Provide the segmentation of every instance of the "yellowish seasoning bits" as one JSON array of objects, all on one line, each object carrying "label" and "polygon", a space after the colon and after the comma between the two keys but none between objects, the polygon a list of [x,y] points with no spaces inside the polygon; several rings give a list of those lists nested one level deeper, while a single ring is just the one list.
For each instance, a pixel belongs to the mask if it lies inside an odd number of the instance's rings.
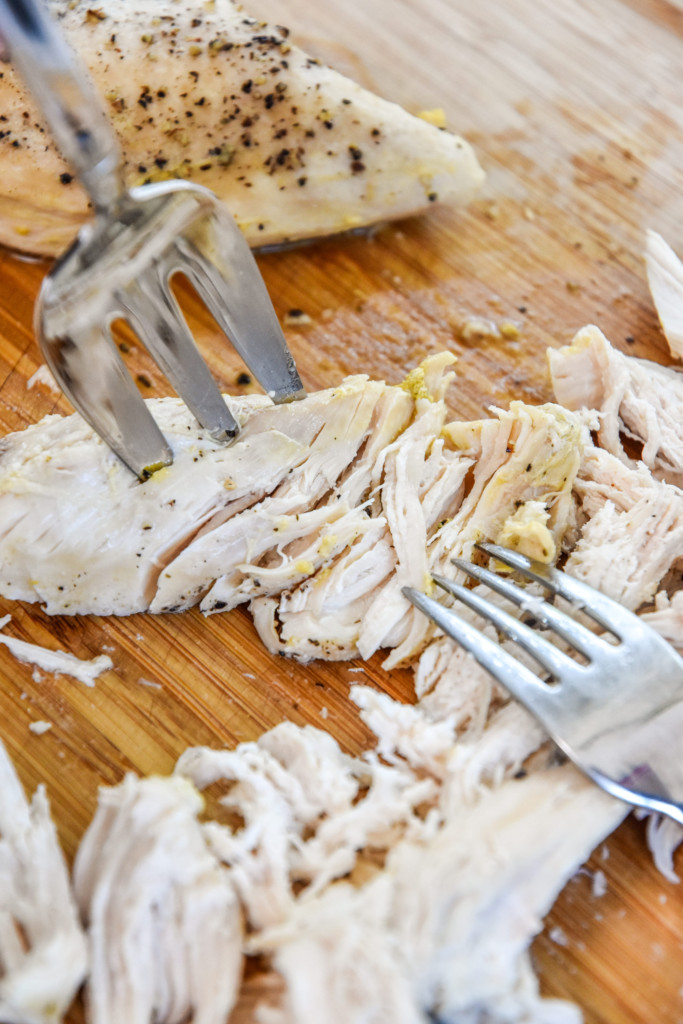
[{"label": "yellowish seasoning bits", "polygon": [[423,366],[418,366],[409,372],[400,386],[404,391],[408,392],[415,401],[422,399],[433,401],[433,398],[428,389],[425,382],[425,372]]},{"label": "yellowish seasoning bits", "polygon": [[338,540],[337,536],[333,534],[328,534],[322,538],[318,547],[318,553],[322,558],[326,558],[331,554]]},{"label": "yellowish seasoning bits", "polygon": [[436,585],[430,573],[426,572],[424,576],[423,583],[423,588],[424,593],[430,596],[434,593]]},{"label": "yellowish seasoning bits", "polygon": [[445,128],[447,124],[446,114],[442,108],[433,108],[435,109],[424,110],[418,113],[419,118],[438,128]]},{"label": "yellowish seasoning bits", "polygon": [[301,559],[296,562],[294,567],[296,572],[303,575],[310,575],[315,571],[315,567],[312,561],[304,559]]},{"label": "yellowish seasoning bits", "polygon": [[518,338],[520,334],[519,326],[512,321],[504,321],[499,324],[499,330],[502,337],[508,340],[514,340]]}]

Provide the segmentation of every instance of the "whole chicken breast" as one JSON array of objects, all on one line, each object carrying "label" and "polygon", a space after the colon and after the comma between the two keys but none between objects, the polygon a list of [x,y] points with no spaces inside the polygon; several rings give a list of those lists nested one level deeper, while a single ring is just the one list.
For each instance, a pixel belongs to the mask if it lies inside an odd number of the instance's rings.
[{"label": "whole chicken breast", "polygon": [[[288,42],[289,30],[254,19],[232,0],[197,4],[167,0],[105,0],[96,7],[84,0],[47,0],[68,41],[84,60],[105,100],[125,157],[124,172],[128,186],[171,178],[190,179],[213,190],[228,205],[251,245],[264,246],[344,231],[419,212],[437,201],[458,202],[471,198],[484,176],[468,143],[360,87]],[[54,254],[64,249],[88,214],[88,200],[56,149],[24,88],[8,65],[0,79],[0,170],[3,186],[0,202],[0,243],[32,253]]]}]

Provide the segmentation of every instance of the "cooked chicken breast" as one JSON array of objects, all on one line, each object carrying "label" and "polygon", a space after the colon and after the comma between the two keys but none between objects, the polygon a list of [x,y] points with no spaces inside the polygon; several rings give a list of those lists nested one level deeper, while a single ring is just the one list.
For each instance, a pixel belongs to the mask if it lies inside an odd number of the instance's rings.
[{"label": "cooked chicken breast", "polygon": [[[499,772],[466,798],[463,782],[478,757],[479,743],[462,750],[447,719],[431,720],[422,707],[405,706],[365,688],[351,689],[377,736],[377,751],[386,760],[346,758],[328,734],[286,723],[233,751],[188,750],[176,768],[202,789],[220,780],[234,783],[223,803],[246,823],[236,832],[214,821],[204,826],[210,842],[236,882],[251,928],[247,951],[270,957],[286,983],[278,1022],[365,1021],[423,1022],[428,1013],[450,1022],[468,1019],[542,1020],[561,1007],[541,1001],[525,949],[560,888],[592,848],[624,817],[625,808],[582,779],[572,767],[555,768],[515,780]],[[491,764],[505,760],[507,744],[494,716],[482,739]]]},{"label": "cooked chicken breast", "polygon": [[[471,197],[484,179],[471,147],[461,139],[408,113],[317,62],[288,41],[288,30],[253,19],[234,0],[220,0],[200,5],[170,0],[104,0],[95,7],[84,0],[48,0],[68,40],[87,63],[112,120],[125,157],[124,173],[128,185],[179,177],[207,186],[226,202],[251,245],[270,245],[348,230],[422,211],[436,202],[463,202]],[[9,66],[0,79],[0,107],[4,116],[0,141],[0,244],[34,253],[55,254],[64,249],[88,214],[87,199],[53,145],[46,127]]]},{"label": "cooked chicken breast", "polygon": [[44,785],[39,787],[29,804],[4,746],[0,742],[0,1019],[6,1024],[54,1024],[62,1018],[86,975],[88,959],[85,937],[80,925],[66,865],[52,820]]},{"label": "cooked chicken breast", "polygon": [[401,386],[390,386],[359,376],[291,405],[274,406],[263,397],[233,401],[234,410],[244,429],[231,448],[213,442],[178,400],[166,399],[149,403],[175,453],[174,463],[141,485],[77,416],[52,418],[4,439],[0,460],[0,594],[17,599],[42,602],[49,613],[122,614],[179,610],[198,604],[207,613],[250,602],[259,633],[269,648],[302,658],[368,656],[380,648],[394,649],[386,665],[413,662],[433,633],[429,624],[401,595],[403,585],[426,586],[434,569],[449,569],[451,555],[471,552],[480,537],[499,539],[552,561],[573,518],[572,486],[588,436],[581,419],[557,406],[529,407],[519,403],[486,422],[446,425],[444,394],[451,379],[451,355],[433,356]]}]

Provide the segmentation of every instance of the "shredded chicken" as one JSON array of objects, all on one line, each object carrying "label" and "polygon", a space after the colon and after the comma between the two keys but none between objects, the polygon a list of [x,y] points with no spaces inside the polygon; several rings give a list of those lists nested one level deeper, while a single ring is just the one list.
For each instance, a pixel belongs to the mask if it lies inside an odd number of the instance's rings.
[{"label": "shredded chicken", "polygon": [[6,1024],[53,1024],[60,1021],[85,977],[88,963],[86,944],[71,891],[67,869],[52,820],[44,786],[39,786],[29,804],[4,746],[0,742],[0,1019]]},{"label": "shredded chicken", "polygon": [[[46,603],[47,611],[164,611],[198,604],[208,614],[248,601],[261,636],[271,649],[301,657],[341,658],[389,648],[386,664],[413,664],[417,704],[402,705],[368,687],[352,687],[351,696],[378,740],[362,758],[351,758],[323,731],[285,723],[234,750],[188,749],[170,779],[128,779],[100,796],[100,807],[77,856],[74,880],[93,955],[88,985],[91,1024],[179,1024],[191,1014],[194,1024],[222,1022],[235,1001],[243,955],[265,957],[285,982],[279,1003],[258,1011],[263,1024],[442,1022],[446,1024],[575,1024],[580,1014],[568,1003],[541,999],[527,949],[564,882],[627,810],[558,760],[541,727],[466,654],[432,629],[403,599],[402,585],[428,586],[432,571],[452,572],[452,555],[478,557],[477,540],[498,540],[550,563],[568,552],[567,568],[636,610],[655,599],[649,618],[666,635],[677,630],[680,594],[667,595],[683,549],[683,491],[623,455],[593,445],[590,429],[628,431],[623,382],[637,392],[645,448],[672,417],[666,404],[647,398],[657,371],[615,353],[590,331],[579,347],[613,368],[600,401],[532,407],[517,402],[476,423],[446,423],[445,397],[452,356],[432,357],[394,388],[357,376],[292,406],[274,407],[264,398],[233,402],[244,431],[231,449],[216,446],[173,400],[150,404],[177,453],[174,465],[141,486],[76,417],[54,418],[6,439],[0,458],[0,552],[7,595]],[[649,824],[656,861],[669,877],[680,830]],[[677,448],[656,442],[650,462],[656,474],[676,471]],[[202,789],[218,797],[199,822]]]},{"label": "shredded chicken", "polygon": [[547,352],[556,401],[572,410],[585,408],[599,412],[598,440],[600,447],[614,454],[628,465],[635,466],[635,460],[629,457],[622,442],[622,436],[638,446],[640,460],[650,468],[657,477],[679,486],[683,485],[683,423],[680,412],[683,401],[683,373],[648,361],[627,356],[614,349],[597,327],[589,326],[580,331],[569,346]]},{"label": "shredded chicken", "polygon": [[[377,753],[361,759],[346,758],[329,735],[284,723],[254,742],[231,751],[189,750],[176,768],[202,788],[221,780],[234,783],[222,801],[244,824],[236,830],[216,821],[203,826],[211,847],[229,868],[251,925],[247,947],[249,954],[270,954],[286,982],[284,1002],[276,1019],[289,1022],[426,1021],[430,1013],[449,1021],[573,1019],[572,1009],[540,1001],[525,951],[560,886],[626,811],[567,767],[515,779],[502,772],[474,791],[461,784],[479,747],[460,748],[447,721],[431,722],[421,707],[406,707],[364,688],[354,688],[351,694],[378,735]],[[508,728],[500,729],[494,715],[490,728],[489,763],[506,761]]]},{"label": "shredded chicken", "polygon": [[576,490],[586,521],[582,527],[581,535],[567,562],[567,570],[635,611],[653,598],[666,574],[683,561],[683,492],[678,488],[656,480],[642,463],[633,469],[627,468],[618,458],[596,447],[586,452],[576,483]]},{"label": "shredded chicken", "polygon": [[101,790],[98,810],[81,844],[74,869],[75,894],[88,927],[91,961],[88,983],[89,1020],[94,1024],[182,1024],[191,1017],[193,1024],[224,1024],[236,999],[242,968],[242,916],[231,880],[207,847],[196,819],[204,804],[196,789],[179,777],[138,779],[130,774],[118,788]]},{"label": "shredded chicken", "polygon": [[[59,650],[55,651],[40,645],[32,644],[13,637],[0,635],[0,644],[6,646],[17,660],[58,675],[67,675],[91,687],[95,685],[95,680],[102,672],[112,668],[113,663],[109,655],[99,655],[89,660],[81,659],[72,654]],[[0,618],[0,630],[10,622],[12,616],[8,615]]]}]

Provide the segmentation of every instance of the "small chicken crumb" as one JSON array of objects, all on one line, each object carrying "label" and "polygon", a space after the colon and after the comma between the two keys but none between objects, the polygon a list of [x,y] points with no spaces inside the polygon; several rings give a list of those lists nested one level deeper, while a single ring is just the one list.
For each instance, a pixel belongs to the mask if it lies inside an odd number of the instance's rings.
[{"label": "small chicken crumb", "polygon": [[507,340],[515,340],[519,338],[520,331],[518,325],[513,321],[502,321],[499,326],[500,335]]},{"label": "small chicken crumb", "polygon": [[138,683],[148,688],[159,690],[163,688],[160,683],[147,679],[143,677],[138,678]]},{"label": "small chicken crumb", "polygon": [[608,886],[607,885],[607,878],[603,871],[598,869],[593,873],[591,892],[593,898],[601,898],[606,894]]},{"label": "small chicken crumb", "polygon": [[557,925],[549,930],[548,935],[551,941],[558,945],[565,947],[569,946],[569,940],[566,934],[562,928]]},{"label": "small chicken crumb", "polygon": [[487,318],[479,316],[474,316],[467,319],[462,326],[460,332],[461,338],[465,341],[476,341],[500,337],[500,332],[498,326],[491,320]]},{"label": "small chicken crumb", "polygon": [[53,723],[42,720],[37,720],[30,723],[28,727],[31,732],[37,735],[41,735],[43,734],[52,728]]},{"label": "small chicken crumb", "polygon": [[37,384],[41,384],[56,394],[60,394],[60,389],[52,373],[46,364],[41,364],[32,376],[27,380],[26,384],[27,390],[31,390]]}]

